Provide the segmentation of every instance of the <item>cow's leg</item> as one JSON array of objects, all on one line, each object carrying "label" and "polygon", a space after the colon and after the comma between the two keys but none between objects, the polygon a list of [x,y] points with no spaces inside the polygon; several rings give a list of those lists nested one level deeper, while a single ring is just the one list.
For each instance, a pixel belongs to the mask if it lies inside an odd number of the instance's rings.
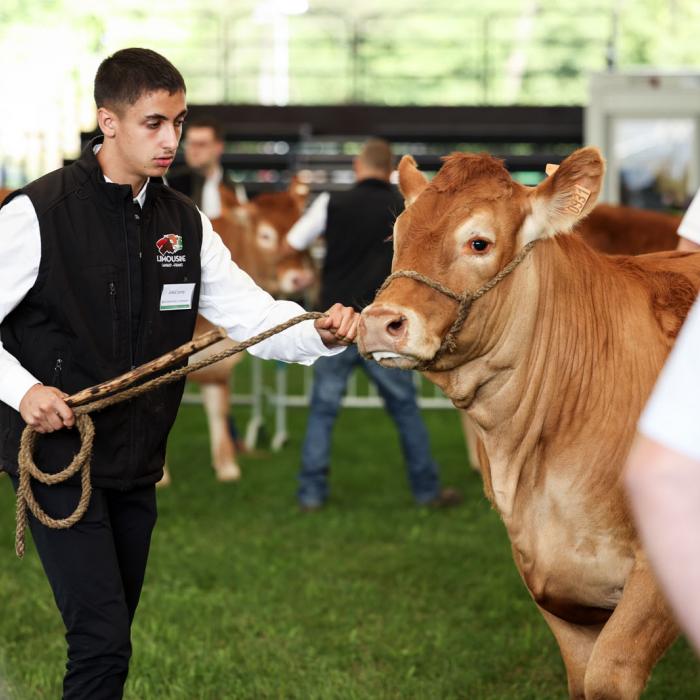
[{"label": "cow's leg", "polygon": [[570,623],[540,608],[540,611],[555,637],[560,649],[567,673],[569,695],[572,700],[585,700],[584,684],[587,665],[597,639],[603,626],[601,624],[586,626]]},{"label": "cow's leg", "polygon": [[458,410],[460,417],[467,452],[471,467],[476,471],[481,471],[480,466],[480,462],[477,450],[477,443],[478,439],[473,424],[466,411],[462,410]]},{"label": "cow's leg", "polygon": [[671,616],[645,559],[639,557],[627,581],[619,603],[599,636],[589,660],[585,678],[585,700],[636,700],[642,692],[653,667],[677,636],[679,630]]},{"label": "cow's leg", "polygon": [[201,384],[201,391],[208,422],[212,460],[217,479],[221,481],[234,481],[240,479],[241,472],[236,460],[236,453],[234,443],[228,427],[229,395],[229,387],[225,382],[215,384]]}]

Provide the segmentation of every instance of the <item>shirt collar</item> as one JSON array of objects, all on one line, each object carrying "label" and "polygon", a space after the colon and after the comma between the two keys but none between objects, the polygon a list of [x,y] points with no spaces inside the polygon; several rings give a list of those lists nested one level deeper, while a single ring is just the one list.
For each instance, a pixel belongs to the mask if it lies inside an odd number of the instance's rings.
[{"label": "shirt collar", "polygon": [[216,170],[210,177],[206,179],[207,182],[211,182],[217,185],[222,182],[223,176],[223,169],[220,165]]},{"label": "shirt collar", "polygon": [[[146,180],[143,186],[137,195],[132,200],[137,203],[143,209],[146,198],[147,191],[147,187],[150,181],[150,177],[146,179]],[[102,145],[100,142],[93,147],[93,151],[96,155],[100,149]],[[108,183],[114,184],[114,182],[110,179],[103,173],[104,180]]]}]

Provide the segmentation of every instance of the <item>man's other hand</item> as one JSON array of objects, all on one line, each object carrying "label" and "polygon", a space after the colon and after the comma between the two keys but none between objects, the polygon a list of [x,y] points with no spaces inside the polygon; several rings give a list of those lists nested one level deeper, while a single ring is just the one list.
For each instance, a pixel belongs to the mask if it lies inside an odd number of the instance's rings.
[{"label": "man's other hand", "polygon": [[41,384],[35,384],[26,393],[19,404],[19,411],[24,421],[35,430],[40,433],[49,433],[66,427],[71,428],[75,423],[74,413],[64,400],[68,395],[53,387],[48,387]]},{"label": "man's other hand", "polygon": [[346,345],[351,345],[355,340],[358,328],[360,316],[353,308],[344,306],[338,303],[332,306],[327,312],[327,316],[316,320],[315,326],[324,344],[330,348]]}]

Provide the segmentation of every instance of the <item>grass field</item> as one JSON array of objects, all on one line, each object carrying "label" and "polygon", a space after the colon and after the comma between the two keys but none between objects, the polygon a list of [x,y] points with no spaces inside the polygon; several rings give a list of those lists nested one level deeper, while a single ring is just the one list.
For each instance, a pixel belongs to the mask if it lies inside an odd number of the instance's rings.
[{"label": "grass field", "polygon": [[[468,468],[457,418],[452,412],[431,411],[426,417],[446,484],[458,486],[466,493],[463,507],[443,512],[419,509],[412,505],[392,424],[382,411],[346,410],[339,419],[335,439],[331,504],[321,513],[300,514],[294,504],[295,478],[306,415],[301,409],[290,413],[291,442],[281,453],[243,457],[244,479],[238,484],[217,485],[210,470],[203,412],[194,406],[182,408],[172,436],[170,458],[174,484],[159,494],[160,516],[141,604],[133,629],[134,657],[125,698],[129,700],[329,699],[472,699],[545,700],[566,697],[565,675],[554,640],[529,598],[514,568],[503,526],[482,495],[480,478]],[[24,562],[13,555],[13,501],[9,479],[2,477],[0,489],[0,699],[59,699],[64,653],[62,626],[31,543]],[[644,698],[681,700],[700,697],[700,674],[697,661],[684,641],[679,641],[657,667]],[[242,423],[246,410],[236,410]]]}]

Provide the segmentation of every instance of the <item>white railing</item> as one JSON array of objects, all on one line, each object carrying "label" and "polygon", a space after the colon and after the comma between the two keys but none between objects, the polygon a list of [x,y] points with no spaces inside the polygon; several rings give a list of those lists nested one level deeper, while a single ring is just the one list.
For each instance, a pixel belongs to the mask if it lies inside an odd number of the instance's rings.
[{"label": "white railing", "polygon": [[[279,451],[288,440],[287,417],[287,409],[308,407],[310,403],[313,369],[309,367],[298,367],[279,362],[274,363],[274,373],[271,381],[268,373],[264,372],[265,361],[249,356],[246,360],[250,365],[250,385],[245,393],[234,392],[231,397],[231,405],[246,405],[251,407],[251,416],[247,424],[245,442],[247,447],[251,449],[256,446],[264,421],[265,407],[271,408],[274,413],[274,431],[271,442],[272,451]],[[362,373],[356,369],[350,377],[342,406],[350,408],[383,408],[383,402],[372,382],[361,380]],[[419,373],[415,372],[414,379],[418,395],[419,406],[423,409],[453,409],[453,403],[444,396],[439,389],[425,380]],[[300,390],[294,391],[289,388],[289,371],[299,371],[303,372]],[[182,401],[189,404],[202,404],[201,395],[188,387]]]}]

